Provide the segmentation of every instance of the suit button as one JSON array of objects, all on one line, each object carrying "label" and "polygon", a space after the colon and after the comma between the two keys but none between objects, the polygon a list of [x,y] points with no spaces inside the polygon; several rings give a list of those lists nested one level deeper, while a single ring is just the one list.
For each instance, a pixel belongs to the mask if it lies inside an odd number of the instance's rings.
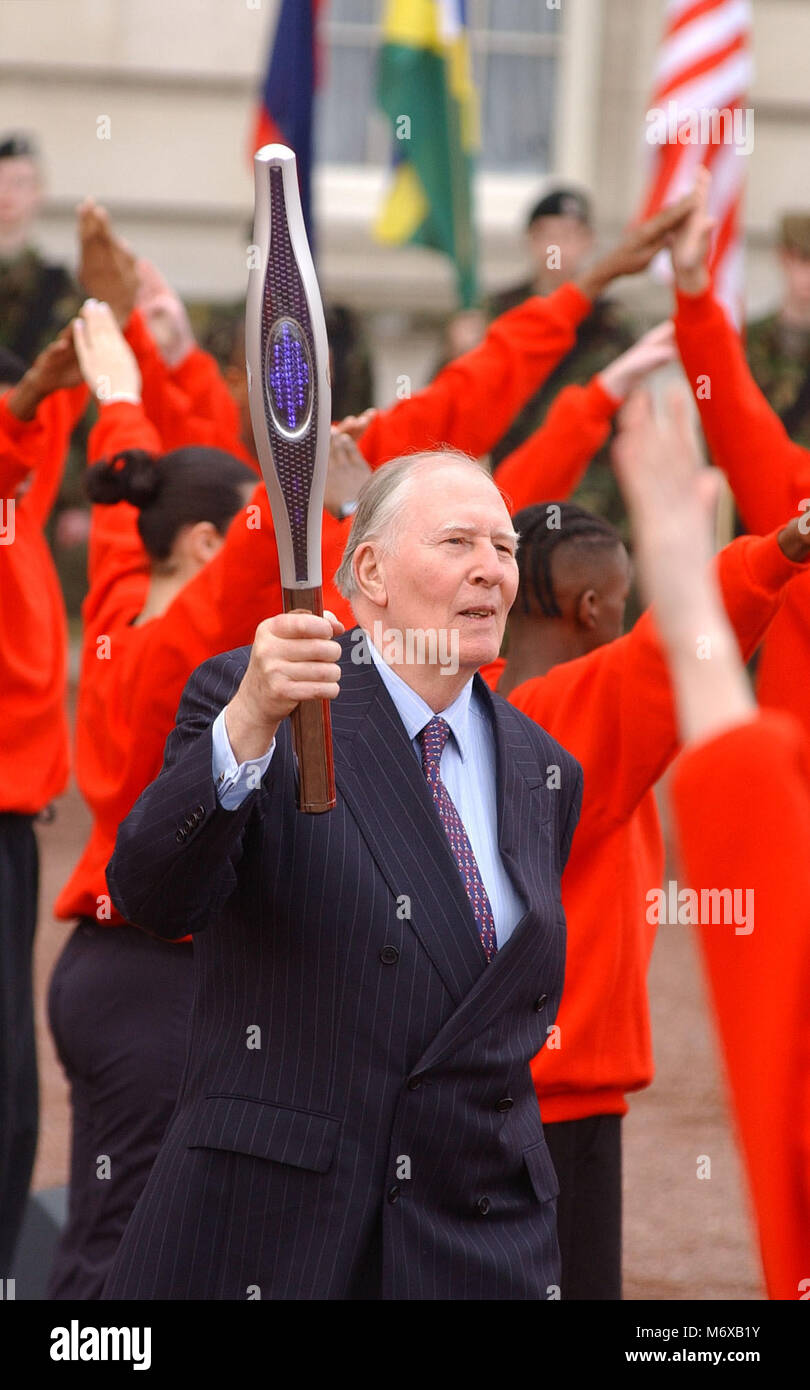
[{"label": "suit button", "polygon": [[388,1190],[387,1199],[390,1204],[395,1204],[400,1195],[400,1189],[399,1185],[394,1185]]},{"label": "suit button", "polygon": [[399,951],[396,947],[389,945],[385,945],[380,952],[380,960],[387,965],[396,963],[399,957]]},{"label": "suit button", "polygon": [[544,993],[535,1001],[534,1010],[538,1013],[542,1011],[546,1004],[548,999],[548,995]]},{"label": "suit button", "polygon": [[476,1206],[480,1214],[485,1216],[489,1212],[491,1204],[490,1199],[486,1196],[482,1196],[477,1201]]},{"label": "suit button", "polygon": [[176,842],[181,843],[186,839],[187,835],[186,829],[180,827],[176,834]]},{"label": "suit button", "polygon": [[205,813],[205,809],[203,805],[199,805],[196,809],[194,813],[196,818],[200,820],[204,817]]},{"label": "suit button", "polygon": [[195,822],[192,817],[188,817],[184,822],[184,828],[187,833],[194,828]]},{"label": "suit button", "polygon": [[413,1076],[408,1079],[407,1086],[410,1091],[415,1091],[421,1086],[422,1082],[421,1078],[417,1076]]},{"label": "suit button", "polygon": [[507,1096],[498,1100],[495,1105],[496,1112],[508,1112],[513,1106],[514,1102],[512,1097]]}]

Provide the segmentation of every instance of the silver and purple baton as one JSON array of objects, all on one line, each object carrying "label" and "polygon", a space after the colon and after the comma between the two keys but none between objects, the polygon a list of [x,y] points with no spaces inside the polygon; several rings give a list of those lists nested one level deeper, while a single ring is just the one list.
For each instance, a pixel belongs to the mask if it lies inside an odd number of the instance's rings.
[{"label": "silver and purple baton", "polygon": [[[254,238],[259,252],[256,267],[250,270],[246,306],[246,356],[250,412],[257,453],[273,517],[285,611],[300,610],[323,614],[321,557],[322,515],[331,431],[331,395],[327,336],[322,303],[302,213],[295,156],[290,148],[275,144],[262,147],[254,156],[255,190]],[[328,700],[302,702],[290,716],[299,769],[299,809],[312,813],[327,811],[336,803]]]}]

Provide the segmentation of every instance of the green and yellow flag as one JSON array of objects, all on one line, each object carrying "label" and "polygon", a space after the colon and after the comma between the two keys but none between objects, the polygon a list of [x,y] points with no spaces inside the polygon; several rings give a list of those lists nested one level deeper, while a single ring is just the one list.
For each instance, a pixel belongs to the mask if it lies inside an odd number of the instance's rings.
[{"label": "green and yellow flag", "polygon": [[470,308],[477,300],[476,266],[477,252],[473,220],[472,192],[473,156],[478,144],[477,95],[472,81],[465,0],[389,0],[383,23],[383,38],[378,71],[378,103],[392,123],[395,150],[392,183],[373,231],[380,241],[399,244],[409,242],[440,249],[454,261],[461,305]]}]

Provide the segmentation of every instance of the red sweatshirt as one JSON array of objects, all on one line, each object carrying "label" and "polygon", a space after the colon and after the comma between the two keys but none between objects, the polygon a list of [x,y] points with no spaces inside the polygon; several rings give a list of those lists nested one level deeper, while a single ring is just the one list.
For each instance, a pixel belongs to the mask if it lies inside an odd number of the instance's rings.
[{"label": "red sweatshirt", "polygon": [[[695,393],[712,459],[726,473],[747,528],[761,534],[786,521],[810,496],[810,451],[792,442],[751,376],[739,337],[710,291],[698,296],[677,295],[676,337],[687,376]],[[762,647],[756,690],[761,704],[790,710],[810,733],[810,576],[792,588]]]},{"label": "red sweatshirt", "polygon": [[[3,536],[0,540],[0,811],[34,814],[65,789],[69,765],[69,740],[65,701],[67,657],[67,626],[61,588],[43,530],[59,488],[70,435],[88,400],[84,386],[54,393],[41,403],[32,422],[21,422],[9,409],[5,395],[0,401],[0,500],[3,510]],[[14,496],[29,472],[33,476],[27,489]]]},{"label": "red sweatshirt", "polygon": [[[627,635],[513,689],[508,699],[551,733],[584,767],[583,808],[561,886],[568,925],[565,987],[554,1033],[531,1066],[545,1122],[569,1120],[601,1113],[626,1113],[625,1093],[649,1085],[653,1072],[646,976],[656,928],[647,922],[647,892],[661,886],[664,869],[663,843],[652,788],[678,750],[677,723],[667,665],[650,614],[646,612]],[[741,537],[718,555],[718,574],[726,606],[745,658],[752,654],[781,603],[784,587],[804,570],[783,556],[774,536]],[[495,688],[505,663],[501,660],[481,672]]]},{"label": "red sweatshirt", "polygon": [[479,346],[448,364],[425,389],[377,414],[362,435],[357,446],[372,468],[402,454],[448,445],[478,458],[489,452],[519,411],[574,345],[577,327],[591,310],[591,302],[574,284],[566,284],[547,297],[534,296],[494,320]]},{"label": "red sweatshirt", "polygon": [[525,442],[504,459],[492,475],[513,514],[525,507],[541,501],[565,500],[577,486],[592,459],[607,438],[612,418],[621,403],[605,390],[596,376],[585,386],[572,385],[564,388],[555,398],[543,423]]},{"label": "red sweatshirt", "polygon": [[[163,615],[136,627],[131,624],[143,607],[149,582],[149,561],[137,531],[137,510],[126,503],[93,507],[89,561],[89,591],[83,607],[84,634],[76,733],[77,781],[94,818],[91,836],[76,869],[58,897],[54,912],[60,919],[84,915],[115,923],[122,921],[109,902],[105,870],[113,851],[117,829],[142,791],[161,769],[165,741],[173,726],[182,691],[193,668],[214,654],[252,642],[258,622],[283,610],[282,596],[272,521],[264,487],[259,484],[249,506],[235,517],[220,552],[178,595]],[[159,442],[141,407],[123,403],[104,406],[90,441],[89,458],[105,457],[124,448],[159,449]],[[324,576],[331,576],[339,563],[350,525],[324,514]],[[325,605],[347,624],[353,620],[347,603],[328,581],[324,586]]]},{"label": "red sweatshirt", "polygon": [[145,413],[159,432],[163,453],[192,444],[218,448],[232,454],[256,469],[256,461],[245,449],[241,439],[238,409],[213,358],[196,346],[176,368],[170,369],[162,358],[141,314],[135,310],[127,323],[125,335],[137,359],[142,378],[142,396]]},{"label": "red sweatshirt", "polygon": [[685,750],[673,775],[672,798],[686,879],[692,888],[726,888],[753,891],[753,909],[741,934],[730,924],[704,922],[696,929],[712,996],[756,1217],[768,1293],[772,1299],[805,1300],[810,1290],[810,873],[807,850],[810,841],[810,770],[806,732],[792,717],[764,711],[757,718]]},{"label": "red sweatshirt", "polygon": [[[567,283],[548,297],[534,296],[492,322],[481,345],[447,365],[427,388],[379,413],[366,429],[357,445],[372,469],[402,453],[435,448],[445,444],[478,457],[488,453],[529,398],[574,345],[577,327],[590,311],[591,303],[575,285]],[[219,447],[256,466],[241,444],[237,411],[214,360],[196,348],[173,373],[163,361],[141,315],[135,311],[127,324],[126,336],[138,360],[141,373],[144,410],[157,429],[165,451],[191,442]],[[595,385],[585,405],[596,423],[609,398]]]}]

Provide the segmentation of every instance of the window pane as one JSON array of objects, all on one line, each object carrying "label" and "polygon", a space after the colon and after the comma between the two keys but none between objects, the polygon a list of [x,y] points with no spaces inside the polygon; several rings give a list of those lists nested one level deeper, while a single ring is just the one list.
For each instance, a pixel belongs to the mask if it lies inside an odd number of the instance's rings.
[{"label": "window pane", "polygon": [[490,0],[488,22],[488,26],[491,31],[521,31],[527,34],[555,32],[559,28],[560,10],[555,8],[549,9],[544,0]]},{"label": "window pane", "polygon": [[323,8],[326,21],[337,21],[375,24],[379,21],[382,9],[381,0],[333,0]]},{"label": "window pane", "polygon": [[489,169],[545,171],[551,166],[551,133],[555,94],[555,60],[547,56],[489,54],[486,60],[486,88],[483,94],[481,167]]},{"label": "window pane", "polygon": [[368,157],[368,124],[375,106],[376,50],[371,46],[355,47],[332,43],[328,52],[326,84],[316,95],[315,148],[316,158],[327,162],[365,164]]}]

